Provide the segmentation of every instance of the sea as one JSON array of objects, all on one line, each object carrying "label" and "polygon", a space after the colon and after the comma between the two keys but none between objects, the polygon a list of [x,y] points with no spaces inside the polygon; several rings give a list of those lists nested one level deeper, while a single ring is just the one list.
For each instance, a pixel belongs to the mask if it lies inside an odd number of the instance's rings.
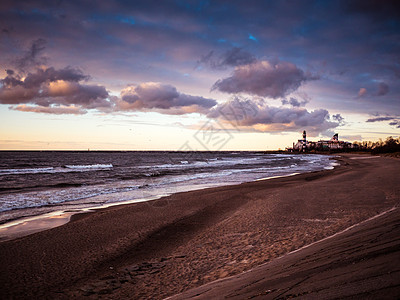
[{"label": "sea", "polygon": [[281,176],[286,176],[332,168],[337,164],[330,156],[307,154],[266,154],[262,152],[238,152],[234,151],[202,152],[135,151],[119,152],[115,151],[0,151],[0,224],[5,224],[13,220],[50,213],[56,211],[66,211],[71,212],[91,208],[96,208],[126,203],[142,202],[179,192],[219,186],[236,184]]}]

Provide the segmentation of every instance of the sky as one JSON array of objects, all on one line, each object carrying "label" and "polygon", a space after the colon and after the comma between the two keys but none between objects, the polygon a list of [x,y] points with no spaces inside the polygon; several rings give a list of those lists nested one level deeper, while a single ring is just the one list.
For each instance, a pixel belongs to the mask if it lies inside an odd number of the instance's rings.
[{"label": "sky", "polygon": [[345,141],[375,140],[400,136],[400,2],[391,0],[297,1],[199,1],[168,0],[158,1],[75,1],[1,0],[0,6],[0,150],[201,150],[274,150],[291,146],[305,129],[310,140],[328,139],[336,132]]}]

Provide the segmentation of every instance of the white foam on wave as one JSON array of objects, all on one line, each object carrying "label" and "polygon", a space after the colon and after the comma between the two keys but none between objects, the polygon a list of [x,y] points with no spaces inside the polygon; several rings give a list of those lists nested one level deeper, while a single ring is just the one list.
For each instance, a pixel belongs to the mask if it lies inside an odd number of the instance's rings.
[{"label": "white foam on wave", "polygon": [[140,188],[142,186],[134,184],[120,187],[113,187],[109,185],[102,185],[94,187],[87,186],[87,187],[72,188],[41,191],[36,191],[13,194],[0,195],[0,212],[3,212],[17,209],[41,207],[47,205],[54,205],[86,199],[98,196],[132,191]]},{"label": "white foam on wave", "polygon": [[185,161],[178,161],[181,163],[177,164],[171,163],[167,164],[163,164],[150,166],[141,166],[137,168],[145,168],[166,169],[182,169],[196,167],[203,167],[216,166],[220,167],[225,166],[241,165],[248,164],[252,162],[262,162],[265,158],[266,162],[277,160],[279,160],[279,158],[265,157],[253,157],[249,158],[212,158],[205,161],[197,161],[193,162]]},{"label": "white foam on wave", "polygon": [[9,175],[15,175],[32,174],[55,173],[76,172],[89,171],[107,169],[113,168],[113,164],[93,164],[91,165],[66,165],[63,167],[46,167],[34,168],[12,169],[0,169],[0,176]]},{"label": "white foam on wave", "polygon": [[324,169],[329,170],[331,170],[335,168],[335,167],[340,165],[339,163],[335,162],[331,162],[329,166],[324,167]]},{"label": "white foam on wave", "polygon": [[93,164],[91,165],[67,165],[63,166],[66,168],[73,169],[104,169],[113,168],[113,165],[111,164]]},{"label": "white foam on wave", "polygon": [[54,172],[55,169],[52,167],[44,167],[42,168],[34,168],[16,169],[0,169],[0,176],[3,175],[22,174],[26,174],[45,173],[49,173]]}]

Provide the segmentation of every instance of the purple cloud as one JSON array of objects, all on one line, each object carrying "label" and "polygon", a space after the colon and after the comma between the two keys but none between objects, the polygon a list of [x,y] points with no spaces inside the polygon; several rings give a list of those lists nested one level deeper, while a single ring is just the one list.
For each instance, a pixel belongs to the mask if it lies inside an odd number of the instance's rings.
[{"label": "purple cloud", "polygon": [[[237,97],[227,103],[219,105],[212,109],[207,116],[213,118],[230,123],[233,121],[226,119],[226,115],[222,112],[228,110],[233,111],[236,116],[236,122],[240,128],[264,132],[295,132],[306,129],[314,134],[322,133],[341,125],[335,117],[332,121],[328,111],[324,109],[318,109],[313,111],[309,111],[305,108],[293,107],[279,107],[269,106],[262,101],[248,100]],[[243,114],[243,107],[256,107],[256,110],[251,110],[256,113]]]},{"label": "purple cloud", "polygon": [[398,116],[388,116],[384,117],[377,117],[368,119],[366,122],[375,122],[392,121],[388,123],[391,126],[395,126],[396,128],[400,128],[400,117]]},{"label": "purple cloud", "polygon": [[378,117],[374,118],[371,118],[366,121],[367,122],[378,122],[392,120],[396,118],[393,117]]},{"label": "purple cloud", "polygon": [[85,75],[78,69],[70,68],[58,69],[50,68],[37,69],[25,77],[16,73],[12,70],[7,70],[7,76],[0,80],[0,104],[13,104],[10,109],[22,111],[57,114],[83,114],[88,109],[95,109],[103,111],[154,111],[167,114],[208,113],[209,109],[217,104],[216,100],[202,97],[189,95],[178,92],[174,86],[159,83],[149,82],[143,83],[136,86],[130,86],[121,91],[120,98],[109,95],[104,86],[86,84],[81,82],[88,80],[89,76]]},{"label": "purple cloud", "polygon": [[[49,68],[37,69],[32,73],[28,73],[26,77],[17,74],[12,70],[7,70],[7,76],[0,80],[0,104],[23,104],[30,103],[41,107],[64,106],[78,106],[83,109],[104,108],[109,108],[113,105],[109,100],[109,94],[104,86],[84,84],[80,82],[89,78],[88,76],[83,74],[80,70],[68,67],[63,69],[55,69],[51,67]],[[12,109],[27,110],[26,106],[17,106]],[[65,109],[56,111],[67,113],[72,110]],[[39,112],[48,112],[45,108]],[[35,111],[32,106],[29,111]]]},{"label": "purple cloud", "polygon": [[290,105],[294,107],[301,107],[306,105],[309,101],[306,99],[305,99],[302,101],[297,100],[296,98],[290,97],[290,99],[289,100],[285,99],[282,100],[282,105]]},{"label": "purple cloud", "polygon": [[390,126],[395,126],[396,128],[400,128],[400,120],[396,120],[389,123]]},{"label": "purple cloud", "polygon": [[303,83],[316,78],[306,73],[295,65],[288,62],[280,62],[258,61],[253,63],[236,67],[231,77],[219,80],[213,85],[212,90],[217,90],[228,93],[246,93],[263,97],[278,98],[283,97],[291,92],[295,91]]},{"label": "purple cloud", "polygon": [[121,96],[117,103],[117,109],[121,110],[142,111],[156,111],[161,113],[170,114],[203,113],[207,113],[209,109],[217,104],[215,100],[202,97],[189,95],[178,92],[176,88],[170,85],[153,82],[147,82],[134,86],[130,86],[121,91]]},{"label": "purple cloud", "polygon": [[339,122],[341,125],[344,121],[344,118],[339,114],[334,114],[336,115],[332,115],[332,119]]}]

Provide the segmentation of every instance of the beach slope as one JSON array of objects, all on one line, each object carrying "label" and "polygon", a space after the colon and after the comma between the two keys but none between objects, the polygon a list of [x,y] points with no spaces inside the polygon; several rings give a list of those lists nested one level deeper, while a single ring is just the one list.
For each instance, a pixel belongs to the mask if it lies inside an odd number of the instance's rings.
[{"label": "beach slope", "polygon": [[170,298],[171,300],[186,299],[287,299],[291,298],[308,299],[399,299],[400,292],[400,210],[396,208],[343,232],[260,266],[242,274],[210,283]]}]

